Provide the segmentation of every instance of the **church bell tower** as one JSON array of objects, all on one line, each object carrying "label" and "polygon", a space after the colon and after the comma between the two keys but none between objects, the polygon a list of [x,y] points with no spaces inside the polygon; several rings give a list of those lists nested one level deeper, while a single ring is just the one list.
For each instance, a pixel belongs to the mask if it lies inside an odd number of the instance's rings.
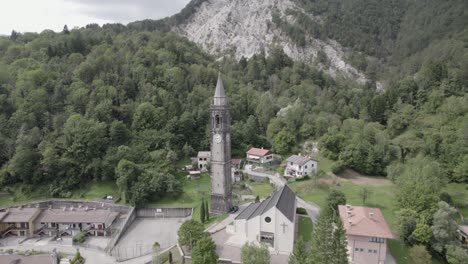
[{"label": "church bell tower", "polygon": [[223,83],[221,77],[221,73],[219,73],[216,89],[212,104],[210,108],[211,118],[211,203],[210,212],[215,214],[228,212],[232,206],[232,194],[231,171],[231,139],[230,134],[231,118],[229,112],[228,100],[225,94]]}]

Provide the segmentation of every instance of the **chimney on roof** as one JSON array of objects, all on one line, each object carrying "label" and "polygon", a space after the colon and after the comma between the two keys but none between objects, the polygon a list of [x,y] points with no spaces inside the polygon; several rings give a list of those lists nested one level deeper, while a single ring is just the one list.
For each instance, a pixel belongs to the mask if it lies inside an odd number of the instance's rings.
[{"label": "chimney on roof", "polygon": [[369,212],[369,218],[373,219],[374,213],[373,212]]}]

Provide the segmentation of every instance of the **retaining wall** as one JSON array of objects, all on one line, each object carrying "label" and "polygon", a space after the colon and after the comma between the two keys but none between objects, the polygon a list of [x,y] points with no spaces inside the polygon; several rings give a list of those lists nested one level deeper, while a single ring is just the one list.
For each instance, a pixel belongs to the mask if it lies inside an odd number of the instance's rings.
[{"label": "retaining wall", "polygon": [[136,217],[141,218],[183,218],[191,216],[193,212],[193,208],[138,208],[140,209],[136,209]]}]

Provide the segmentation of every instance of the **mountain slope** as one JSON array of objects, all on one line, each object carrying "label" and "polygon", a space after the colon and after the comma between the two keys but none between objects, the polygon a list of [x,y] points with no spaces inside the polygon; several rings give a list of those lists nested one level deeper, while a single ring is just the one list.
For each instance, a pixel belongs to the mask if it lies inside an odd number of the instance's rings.
[{"label": "mountain slope", "polygon": [[331,40],[325,41],[314,38],[307,34],[303,34],[303,43],[299,44],[293,40],[281,25],[295,22],[294,12],[303,12],[301,8],[292,1],[288,0],[281,1],[276,0],[243,1],[239,0],[214,0],[210,1],[197,1],[198,5],[191,4],[195,6],[185,20],[173,27],[173,30],[199,44],[210,53],[221,56],[231,52],[238,60],[242,57],[249,58],[264,51],[268,56],[275,47],[280,47],[289,56],[295,60],[310,62],[320,62],[321,66],[334,76],[341,73],[362,83],[366,81],[366,76],[344,61],[344,53],[340,45],[336,42]]}]

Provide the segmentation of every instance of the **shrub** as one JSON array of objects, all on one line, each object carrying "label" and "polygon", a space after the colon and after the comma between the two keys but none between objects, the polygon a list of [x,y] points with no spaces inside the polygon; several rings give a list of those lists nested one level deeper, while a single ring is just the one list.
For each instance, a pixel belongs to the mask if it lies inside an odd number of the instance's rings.
[{"label": "shrub", "polygon": [[449,193],[446,192],[442,192],[440,195],[440,199],[450,205],[454,204],[453,203],[452,197],[451,197]]},{"label": "shrub", "polygon": [[296,213],[299,214],[303,215],[307,215],[307,212],[305,208],[299,207],[296,209]]},{"label": "shrub", "polygon": [[86,234],[87,233],[81,232],[79,233],[74,236],[73,237],[73,242],[76,243],[84,243],[86,239]]},{"label": "shrub", "polygon": [[338,162],[334,162],[331,167],[331,171],[335,174],[337,174],[341,172],[345,169],[345,164],[341,161],[336,161]]}]

